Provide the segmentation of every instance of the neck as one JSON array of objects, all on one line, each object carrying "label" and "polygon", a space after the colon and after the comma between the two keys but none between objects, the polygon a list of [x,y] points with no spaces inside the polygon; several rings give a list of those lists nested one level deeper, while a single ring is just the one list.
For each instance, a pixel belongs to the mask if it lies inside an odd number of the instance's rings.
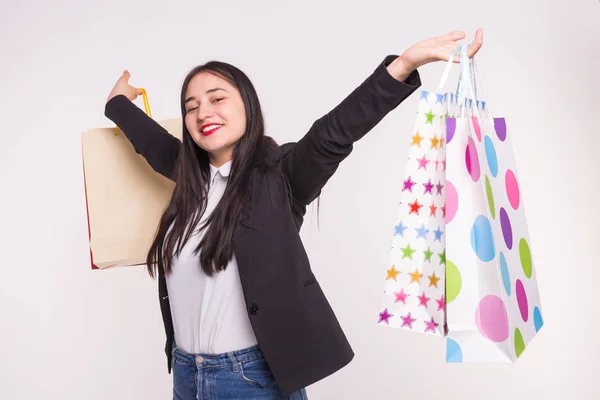
[{"label": "neck", "polygon": [[221,153],[209,153],[209,163],[218,168],[219,168],[226,163],[232,159],[232,155],[231,152],[225,152]]}]

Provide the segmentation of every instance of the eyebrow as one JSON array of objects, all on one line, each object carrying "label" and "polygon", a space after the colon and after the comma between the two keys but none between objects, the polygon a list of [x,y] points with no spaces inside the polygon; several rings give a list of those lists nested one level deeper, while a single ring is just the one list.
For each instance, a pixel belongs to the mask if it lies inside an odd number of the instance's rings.
[{"label": "eyebrow", "polygon": [[[209,94],[218,91],[223,91],[227,92],[228,91],[222,88],[218,87],[217,88],[213,88],[206,91],[206,94]],[[189,101],[196,100],[196,99],[193,95],[185,100],[184,104],[187,104]]]}]

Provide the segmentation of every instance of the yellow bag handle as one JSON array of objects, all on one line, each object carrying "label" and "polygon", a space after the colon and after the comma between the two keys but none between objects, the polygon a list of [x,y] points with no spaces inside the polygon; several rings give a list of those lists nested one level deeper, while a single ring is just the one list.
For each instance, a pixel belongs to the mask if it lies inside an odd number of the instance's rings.
[{"label": "yellow bag handle", "polygon": [[[144,88],[140,88],[140,89],[142,93],[142,97],[144,102],[144,106],[146,114],[151,118],[152,118],[152,116],[148,99],[147,93],[145,89]],[[115,134],[113,135],[117,136],[119,131],[119,129],[117,126],[115,129]]]}]

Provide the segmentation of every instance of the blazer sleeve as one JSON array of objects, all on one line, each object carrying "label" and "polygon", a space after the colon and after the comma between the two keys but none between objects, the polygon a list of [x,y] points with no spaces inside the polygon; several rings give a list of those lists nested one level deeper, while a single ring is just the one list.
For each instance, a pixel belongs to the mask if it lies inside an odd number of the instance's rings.
[{"label": "blazer sleeve", "polygon": [[181,142],[179,139],[173,136],[124,95],[118,95],[109,100],[105,106],[105,116],[111,120],[121,129],[132,144],[136,152],[144,157],[149,164],[155,171],[173,181],[174,181],[174,169],[179,153]]},{"label": "blazer sleeve", "polygon": [[351,153],[354,143],[363,137],[389,113],[421,86],[420,75],[415,69],[405,81],[396,80],[385,68],[398,56],[390,55],[383,60],[369,77],[332,110],[314,122],[308,132],[280,160],[282,170],[289,182],[293,200],[307,206],[317,197],[322,188],[337,169],[340,163]]}]

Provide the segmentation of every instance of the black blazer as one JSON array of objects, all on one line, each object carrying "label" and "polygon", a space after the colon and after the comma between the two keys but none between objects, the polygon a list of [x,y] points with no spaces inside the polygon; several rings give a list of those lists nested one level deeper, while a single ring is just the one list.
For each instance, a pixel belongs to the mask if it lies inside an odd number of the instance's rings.
[{"label": "black blazer", "polygon": [[[286,208],[273,199],[273,190],[282,189],[284,183],[279,176],[264,169],[254,169],[252,176],[254,183],[247,211],[238,226],[234,246],[246,303],[252,326],[265,358],[284,396],[318,381],[342,368],[352,360],[354,353],[330,305],[313,273],[299,234],[306,208],[319,194],[322,188],[353,149],[353,143],[360,139],[422,84],[416,70],[402,83],[389,74],[386,67],[397,56],[389,55],[379,64],[372,74],[335,108],[315,122],[307,133],[298,142],[281,145],[266,158],[265,163],[280,169],[289,182],[292,199]],[[143,156],[155,171],[171,179],[181,143],[124,96],[113,97],[106,105],[105,115],[121,128],[137,152]],[[165,350],[169,374],[171,371],[171,350],[174,336],[165,276],[159,272],[159,300],[167,338]]]}]

